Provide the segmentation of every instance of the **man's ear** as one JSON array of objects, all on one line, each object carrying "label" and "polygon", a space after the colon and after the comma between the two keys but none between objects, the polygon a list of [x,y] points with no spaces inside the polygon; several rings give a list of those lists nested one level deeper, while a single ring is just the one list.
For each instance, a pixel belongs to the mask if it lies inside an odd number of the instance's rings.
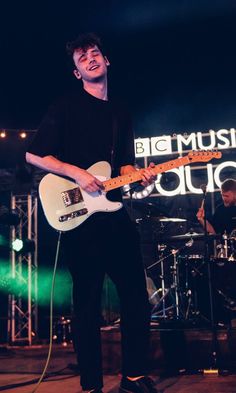
[{"label": "man's ear", "polygon": [[110,64],[110,63],[107,57],[105,56],[104,55],[105,62],[108,67]]},{"label": "man's ear", "polygon": [[73,71],[73,73],[77,79],[81,79],[81,75],[79,71],[76,69]]}]

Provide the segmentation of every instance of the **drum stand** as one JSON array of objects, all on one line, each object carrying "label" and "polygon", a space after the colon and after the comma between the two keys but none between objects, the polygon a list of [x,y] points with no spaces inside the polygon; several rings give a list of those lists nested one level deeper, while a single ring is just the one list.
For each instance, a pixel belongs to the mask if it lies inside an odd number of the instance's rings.
[{"label": "drum stand", "polygon": [[[160,245],[161,252],[161,258],[157,261],[148,267],[147,270],[152,268],[160,263],[161,269],[161,276],[160,274],[161,282],[161,286],[162,296],[157,304],[153,308],[151,313],[152,317],[156,317],[164,320],[168,318],[167,311],[168,311],[174,308],[175,310],[175,315],[176,319],[180,319],[181,310],[180,307],[179,288],[178,269],[178,265],[177,256],[180,251],[187,247],[191,247],[193,243],[192,239],[185,244],[183,248],[177,249],[172,249],[168,255],[164,256],[164,251],[166,247],[165,245]],[[173,257],[172,276],[172,284],[170,288],[166,288],[164,269],[164,264],[166,259],[172,256]],[[174,304],[166,308],[166,298],[169,294],[172,298]],[[156,296],[158,291],[153,293],[152,298]],[[162,304],[162,308],[159,312],[158,310]],[[172,290],[174,293],[173,295]]]},{"label": "drum stand", "polygon": [[[157,261],[148,267],[147,270],[148,270],[160,264],[161,272],[160,276],[161,280],[161,288],[162,296],[159,301],[153,308],[151,312],[151,315],[165,320],[167,317],[167,311],[173,308],[173,306],[166,308],[166,298],[167,296],[170,292],[170,288],[167,289],[166,286],[164,270],[164,261],[172,255],[171,253],[166,256],[165,257],[163,253],[164,251],[166,246],[164,245],[160,245],[161,251],[161,258]],[[155,291],[157,292],[154,292],[151,298],[153,298],[158,294],[159,290]],[[159,309],[162,304],[162,308],[159,312],[158,309]]]},{"label": "drum stand", "polygon": [[[202,276],[201,268],[205,265],[205,261],[200,257],[201,263],[199,266],[191,265],[189,267],[189,262],[190,260],[188,256],[183,260],[185,267],[184,271],[185,273],[183,287],[180,286],[180,293],[184,294],[185,304],[184,302],[185,310],[185,314],[184,319],[191,321],[194,325],[200,322],[200,321],[204,321],[209,324],[210,320],[204,315],[200,312],[199,308],[198,293],[197,288],[196,279]],[[190,274],[192,279],[191,284],[190,283]]]},{"label": "drum stand", "polygon": [[173,283],[175,298],[176,317],[178,319],[180,318],[180,314],[179,297],[179,289],[178,291],[179,286],[178,273],[178,269],[177,256],[176,258],[177,253],[176,250],[174,250],[172,251],[173,257],[173,268],[172,266],[173,274]]}]

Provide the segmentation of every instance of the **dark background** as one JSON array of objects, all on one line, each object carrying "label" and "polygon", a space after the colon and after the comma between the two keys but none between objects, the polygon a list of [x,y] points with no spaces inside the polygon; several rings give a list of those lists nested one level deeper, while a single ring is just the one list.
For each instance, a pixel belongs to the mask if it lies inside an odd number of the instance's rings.
[{"label": "dark background", "polygon": [[110,77],[113,87],[119,96],[124,97],[133,112],[136,136],[151,136],[171,132],[227,128],[235,126],[235,71],[236,3],[232,0],[200,0],[196,1],[186,0],[128,0],[124,1],[110,0],[84,2],[76,1],[59,2],[53,0],[48,2],[38,1],[15,1],[1,2],[0,9],[1,20],[0,45],[1,60],[0,69],[0,127],[32,129],[36,128],[51,101],[77,82],[68,68],[65,47],[67,41],[73,39],[81,32],[94,31],[101,35],[107,48],[109,58],[111,62]]},{"label": "dark background", "polygon": [[[65,1],[9,1],[0,3],[1,30],[0,34],[0,128],[15,129],[36,129],[49,104],[59,95],[79,83],[73,76],[68,66],[65,50],[66,42],[73,39],[81,32],[95,31],[103,38],[111,65],[109,71],[110,84],[118,96],[125,100],[133,113],[135,135],[140,137],[214,129],[236,127],[235,96],[236,85],[235,72],[236,2],[232,0],[135,0]],[[27,173],[18,168],[16,161],[22,157],[28,141],[18,141],[18,134],[13,132],[8,141],[0,140],[0,175],[1,195],[0,202],[6,204],[13,186],[25,191],[32,180],[27,178]],[[184,233],[190,229],[200,231],[195,216],[201,197],[190,196],[160,199],[154,202],[171,215],[188,215],[192,217],[183,225],[166,224],[165,234]],[[157,260],[157,248],[159,228],[155,221],[140,226],[145,266]],[[40,264],[52,266],[53,262],[56,233],[47,225],[40,209],[39,220],[41,249]],[[146,214],[137,208],[136,216],[141,217]],[[204,249],[196,245],[201,255]],[[4,172],[4,167],[13,169]]]}]

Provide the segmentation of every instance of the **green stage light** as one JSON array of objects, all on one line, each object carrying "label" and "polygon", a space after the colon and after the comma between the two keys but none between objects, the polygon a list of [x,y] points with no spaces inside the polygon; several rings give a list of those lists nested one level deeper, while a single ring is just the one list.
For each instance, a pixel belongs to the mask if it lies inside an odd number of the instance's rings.
[{"label": "green stage light", "polygon": [[[28,289],[27,284],[28,270],[26,265],[22,265],[20,271],[20,275],[16,270],[14,278],[12,274],[10,261],[2,258],[0,261],[0,292],[5,293],[12,294],[16,296],[20,294],[21,298],[27,300],[28,296]],[[71,294],[72,284],[69,272],[64,269],[58,269],[56,276],[54,294],[54,305],[58,307],[62,307],[70,304],[71,300]],[[38,267],[38,288],[37,299],[38,305],[49,305],[50,301],[51,288],[52,282],[53,269],[43,267],[43,268]],[[34,288],[32,288],[31,297],[35,298]]]},{"label": "green stage light", "polygon": [[[65,269],[57,269],[54,292],[54,303],[56,307],[60,306],[69,305],[71,301],[72,284],[71,279],[69,272]],[[44,305],[48,305],[49,303],[51,290],[52,280],[52,273],[53,273],[52,269],[46,268],[40,268],[39,266],[38,273],[38,300],[39,304]]]},{"label": "green stage light", "polygon": [[11,279],[11,274],[9,261],[5,259],[1,258],[0,261],[0,291],[4,292],[8,292],[10,287]]},{"label": "green stage light", "polygon": [[4,247],[8,246],[8,241],[4,236],[0,235],[0,247]]}]

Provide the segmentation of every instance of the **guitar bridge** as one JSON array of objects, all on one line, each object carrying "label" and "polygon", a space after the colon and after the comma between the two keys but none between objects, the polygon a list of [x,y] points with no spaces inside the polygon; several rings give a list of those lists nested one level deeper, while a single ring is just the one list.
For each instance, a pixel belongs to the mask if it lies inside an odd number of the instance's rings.
[{"label": "guitar bridge", "polygon": [[88,210],[85,208],[79,210],[60,216],[59,218],[59,222],[64,222],[69,221],[77,217],[84,215],[88,213]]},{"label": "guitar bridge", "polygon": [[76,188],[69,190],[61,192],[61,194],[65,207],[69,207],[70,206],[78,203],[83,202],[83,197],[81,191],[79,187],[76,187]]}]

